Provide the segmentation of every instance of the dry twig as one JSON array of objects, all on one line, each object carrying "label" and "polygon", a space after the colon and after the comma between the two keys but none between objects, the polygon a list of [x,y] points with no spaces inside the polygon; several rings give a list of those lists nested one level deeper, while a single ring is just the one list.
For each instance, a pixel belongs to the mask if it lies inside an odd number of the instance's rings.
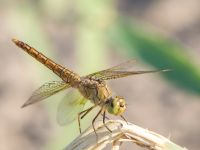
[{"label": "dry twig", "polygon": [[109,120],[106,124],[113,132],[111,133],[106,129],[101,120],[95,124],[97,130],[98,136],[98,142],[97,144],[96,137],[96,136],[92,128],[93,127],[90,127],[81,134],[71,143],[64,149],[66,150],[100,150],[104,148],[108,144],[112,144],[112,150],[118,150],[123,142],[132,142],[142,147],[144,147],[150,150],[188,150],[185,148],[183,148],[173,143],[168,139],[158,134],[130,123],[127,124],[126,122],[119,120]]}]

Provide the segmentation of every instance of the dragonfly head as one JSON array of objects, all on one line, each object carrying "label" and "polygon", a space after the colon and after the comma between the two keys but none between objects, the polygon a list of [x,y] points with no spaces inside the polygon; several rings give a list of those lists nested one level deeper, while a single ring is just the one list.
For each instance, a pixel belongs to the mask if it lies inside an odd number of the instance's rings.
[{"label": "dragonfly head", "polygon": [[107,110],[110,114],[112,114],[118,116],[122,114],[126,109],[126,104],[125,99],[119,96],[117,96],[113,98],[112,96],[108,101]]}]

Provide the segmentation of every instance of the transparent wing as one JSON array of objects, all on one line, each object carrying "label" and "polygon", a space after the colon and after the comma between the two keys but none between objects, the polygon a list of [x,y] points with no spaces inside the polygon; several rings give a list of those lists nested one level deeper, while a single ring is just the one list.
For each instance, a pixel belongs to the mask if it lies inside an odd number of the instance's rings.
[{"label": "transparent wing", "polygon": [[44,84],[39,88],[37,90],[33,92],[32,96],[22,105],[22,108],[35,103],[43,100],[61,91],[70,87],[70,85],[63,81],[51,81],[49,82],[48,82]]},{"label": "transparent wing", "polygon": [[112,71],[124,71],[129,69],[133,67],[134,64],[136,64],[137,60],[133,59],[134,60],[129,60],[120,64],[117,65],[105,70],[106,72],[106,70],[109,71],[107,70]]},{"label": "transparent wing", "polygon": [[136,60],[131,60],[124,62],[118,65],[112,67],[108,69],[100,71],[87,75],[87,77],[96,77],[96,78],[106,75],[106,74],[111,72],[114,71],[122,71],[123,70],[124,71],[131,68],[136,62]]},{"label": "transparent wing", "polygon": [[86,102],[87,102],[87,99],[86,99],[80,94],[78,90],[74,89],[73,90],[66,94],[61,102],[58,107],[57,116],[57,121],[60,126],[66,125],[72,122],[76,119],[78,118],[78,113],[82,111]]},{"label": "transparent wing", "polygon": [[161,72],[170,71],[167,69],[154,70],[146,71],[125,71],[129,69],[133,66],[133,64],[137,63],[136,62],[136,60],[130,60],[128,61],[123,63],[108,69],[104,70],[91,74],[85,77],[91,78],[92,77],[96,79],[104,80],[108,80],[113,79],[120,78],[132,75],[144,74],[148,73]]}]

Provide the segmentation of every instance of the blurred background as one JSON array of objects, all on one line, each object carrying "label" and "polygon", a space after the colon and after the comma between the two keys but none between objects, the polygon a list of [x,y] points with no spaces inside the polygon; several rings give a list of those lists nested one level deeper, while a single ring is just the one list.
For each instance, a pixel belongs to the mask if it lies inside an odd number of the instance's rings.
[{"label": "blurred background", "polygon": [[[44,83],[53,80],[60,80],[57,76],[22,51],[10,41],[14,37],[26,42],[57,62],[82,75],[85,75],[96,71],[101,70],[131,59],[137,59],[138,63],[132,68],[143,70],[148,70],[160,68],[170,68],[174,71],[162,74],[149,74],[124,78],[110,81],[109,84],[114,92],[125,97],[128,104],[127,110],[125,114],[127,120],[144,128],[147,128],[169,138],[174,142],[182,146],[192,150],[198,150],[200,146],[200,123],[199,119],[200,109],[200,64],[199,60],[200,52],[200,0],[120,0],[116,1],[112,0],[26,0],[0,0],[0,68],[1,72],[0,79],[0,150],[20,150],[24,149],[29,150],[59,150],[63,148],[75,138],[79,133],[76,121],[67,127],[60,127],[56,122],[56,113],[58,104],[67,91],[61,93],[52,97],[45,101],[23,109],[19,107],[28,99],[32,92]],[[122,144],[122,150],[135,149],[142,149],[132,144]],[[91,113],[84,121],[84,129],[89,125],[93,114]]]}]

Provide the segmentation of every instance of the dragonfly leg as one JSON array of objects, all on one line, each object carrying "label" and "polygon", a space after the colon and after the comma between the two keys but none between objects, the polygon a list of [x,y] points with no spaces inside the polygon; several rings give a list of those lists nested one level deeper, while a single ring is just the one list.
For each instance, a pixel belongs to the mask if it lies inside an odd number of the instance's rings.
[{"label": "dragonfly leg", "polygon": [[92,119],[92,124],[94,132],[95,132],[96,138],[97,144],[98,142],[98,136],[94,125],[95,121],[97,118],[101,113],[103,109],[103,107],[97,114],[93,120]]},{"label": "dragonfly leg", "polygon": [[[79,130],[81,134],[81,125],[80,120],[88,113],[94,108],[97,106],[95,105],[79,113],[78,114],[78,120]],[[83,115],[83,116],[80,115],[84,114]]]},{"label": "dragonfly leg", "polygon": [[[106,116],[105,115],[105,119],[110,120],[110,118]],[[103,118],[103,114],[101,114],[102,116]]]},{"label": "dragonfly leg", "polygon": [[128,125],[128,122],[125,118],[124,116],[120,115],[120,116]]},{"label": "dragonfly leg", "polygon": [[91,107],[85,111],[84,111],[82,116],[81,117],[82,120],[90,111],[94,109],[97,105],[95,105]]},{"label": "dragonfly leg", "polygon": [[105,124],[106,112],[105,110],[103,113],[103,123],[104,125],[108,130],[109,131],[112,133],[112,130],[108,128],[109,127]]}]

